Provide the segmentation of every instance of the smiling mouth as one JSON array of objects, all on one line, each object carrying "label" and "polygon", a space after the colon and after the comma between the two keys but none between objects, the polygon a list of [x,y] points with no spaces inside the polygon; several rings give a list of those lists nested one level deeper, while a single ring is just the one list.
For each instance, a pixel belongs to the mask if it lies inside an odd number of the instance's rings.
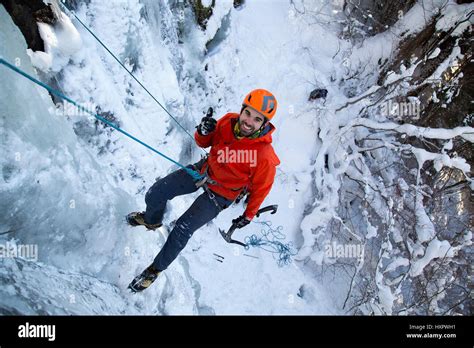
[{"label": "smiling mouth", "polygon": [[251,131],[252,129],[252,127],[250,127],[242,123],[241,127],[242,129],[243,130],[247,132]]}]

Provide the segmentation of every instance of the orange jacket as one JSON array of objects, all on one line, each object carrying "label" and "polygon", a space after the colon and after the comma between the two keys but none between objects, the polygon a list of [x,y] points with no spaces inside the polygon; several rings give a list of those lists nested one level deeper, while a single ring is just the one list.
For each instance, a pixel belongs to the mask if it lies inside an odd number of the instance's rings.
[{"label": "orange jacket", "polygon": [[217,181],[216,185],[208,184],[210,190],[226,198],[233,200],[239,195],[243,188],[248,187],[249,200],[244,214],[249,220],[253,219],[261,204],[271,189],[275,177],[276,169],[280,162],[271,144],[272,140],[271,134],[276,128],[270,123],[257,139],[244,138],[236,139],[233,130],[239,116],[237,113],[226,113],[217,123],[215,131],[206,136],[199,135],[196,130],[195,139],[198,146],[205,148],[211,146],[209,156],[201,171],[202,175],[207,168],[210,179]]}]

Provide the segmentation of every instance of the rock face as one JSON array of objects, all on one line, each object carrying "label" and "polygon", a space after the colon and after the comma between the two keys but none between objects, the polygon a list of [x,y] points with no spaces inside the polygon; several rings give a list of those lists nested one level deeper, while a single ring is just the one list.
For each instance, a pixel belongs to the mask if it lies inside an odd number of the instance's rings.
[{"label": "rock face", "polygon": [[245,0],[234,0],[233,3],[234,8],[238,8],[242,6],[244,4]]},{"label": "rock face", "polygon": [[407,13],[416,2],[415,0],[397,1],[383,1],[361,0],[356,2],[350,1],[338,1],[344,3],[343,8],[345,13],[349,14],[354,19],[363,24],[365,28],[372,28],[365,33],[371,36],[375,35],[386,30],[400,19],[400,17]]},{"label": "rock face", "polygon": [[198,23],[200,27],[204,30],[206,29],[207,22],[212,15],[214,6],[215,6],[215,0],[212,0],[212,1],[211,5],[207,7],[203,5],[201,0],[191,0],[190,2],[195,14],[197,23]]},{"label": "rock face", "polygon": [[[195,16],[197,22],[202,29],[206,30],[208,20],[212,16],[214,7],[216,3],[216,0],[212,0],[211,4],[209,6],[205,6],[202,2],[202,0],[189,0],[189,3],[193,9]],[[233,0],[233,8],[240,8],[245,2],[245,0]]]},{"label": "rock face", "polygon": [[37,22],[42,22],[50,24],[54,24],[56,20],[50,5],[46,5],[42,0],[1,0],[1,3],[10,15],[15,24],[18,26],[26,40],[28,48],[32,49],[34,51],[44,51],[44,44],[38,30]]},{"label": "rock face", "polygon": [[315,89],[310,93],[309,100],[313,100],[321,98],[326,98],[328,91],[325,89]]}]

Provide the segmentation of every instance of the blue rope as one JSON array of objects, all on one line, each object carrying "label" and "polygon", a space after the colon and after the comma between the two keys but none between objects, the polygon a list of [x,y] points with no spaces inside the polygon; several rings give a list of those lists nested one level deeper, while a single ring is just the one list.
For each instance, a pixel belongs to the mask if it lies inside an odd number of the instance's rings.
[{"label": "blue rope", "polygon": [[75,106],[79,109],[91,115],[97,119],[113,128],[144,146],[154,152],[177,165],[182,168],[190,175],[197,180],[202,179],[203,176],[196,171],[190,169],[177,162],[164,154],[128,133],[109,121],[97,114],[93,112],[88,110],[60,92],[38,80],[33,77],[25,72],[6,61],[2,58],[0,58],[0,64],[2,64],[21,75],[47,90],[58,97],[67,101]]},{"label": "blue rope", "polygon": [[93,33],[91,29],[82,22],[79,17],[77,17],[75,13],[65,4],[64,0],[60,0],[62,1],[62,5],[66,8],[69,13],[73,15],[84,28],[97,40],[100,44],[128,73],[148,94],[175,122],[194,140],[194,137],[180,124],[176,118],[171,115],[171,114],[152,94],[133,74],[116,56],[97,36]]},{"label": "blue rope", "polygon": [[261,231],[263,237],[258,237],[254,234],[245,238],[245,243],[247,244],[246,251],[251,247],[249,246],[257,247],[272,253],[274,258],[278,258],[277,263],[279,267],[283,267],[284,265],[288,265],[292,262],[291,257],[297,254],[293,247],[291,242],[284,244],[280,241],[286,238],[282,231],[284,226],[279,225],[274,229],[270,226],[272,225],[271,221],[256,221],[254,222],[266,226]]}]

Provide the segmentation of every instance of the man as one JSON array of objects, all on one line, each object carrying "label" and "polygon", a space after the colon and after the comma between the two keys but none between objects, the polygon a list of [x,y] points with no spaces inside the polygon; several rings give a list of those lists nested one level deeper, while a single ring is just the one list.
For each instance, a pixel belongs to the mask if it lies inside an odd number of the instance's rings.
[{"label": "man", "polygon": [[[276,128],[270,123],[277,109],[277,101],[271,93],[263,89],[252,90],[245,98],[240,113],[228,113],[217,121],[211,117],[204,117],[195,132],[195,140],[198,146],[205,148],[211,147],[208,157],[193,165],[187,166],[206,175],[207,179],[203,186],[205,190],[194,202],[188,210],[179,218],[164,245],[152,264],[128,285],[133,292],[142,291],[151,285],[162,271],[169,266],[185,246],[195,231],[216,217],[222,210],[227,208],[239,195],[248,194],[248,201],[244,214],[233,221],[239,229],[249,224],[272,187],[277,167],[280,162],[271,145],[272,139],[271,135]],[[162,225],[162,220],[167,202],[177,196],[191,193],[198,190],[202,181],[198,182],[182,168],[157,181],[148,191],[145,198],[147,206],[144,213],[132,213],[127,216],[127,220],[131,226],[143,225],[149,229],[154,230]]]}]

